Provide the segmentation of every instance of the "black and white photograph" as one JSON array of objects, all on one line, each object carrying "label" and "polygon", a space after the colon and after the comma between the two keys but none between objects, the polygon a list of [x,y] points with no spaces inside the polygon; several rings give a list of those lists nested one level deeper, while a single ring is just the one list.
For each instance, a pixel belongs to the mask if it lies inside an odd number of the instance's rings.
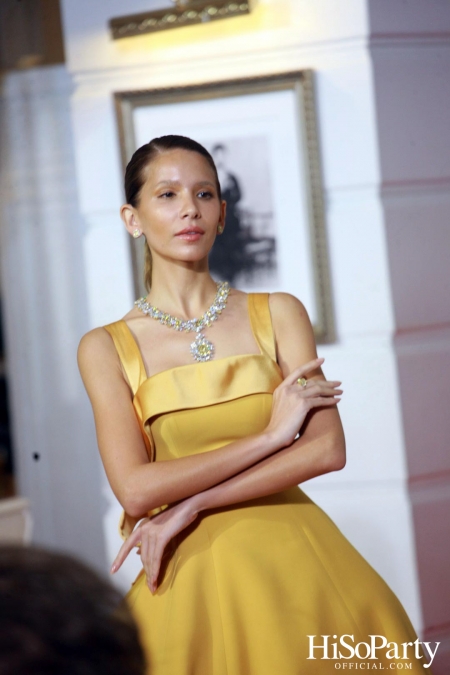
[{"label": "black and white photograph", "polygon": [[219,245],[213,247],[209,257],[211,273],[219,279],[227,280],[233,285],[251,288],[257,287],[264,283],[275,286],[278,280],[277,237],[272,194],[268,144],[267,138],[263,136],[230,139],[224,142],[218,141],[206,146],[214,159],[218,172],[222,197],[227,202],[226,225]]}]

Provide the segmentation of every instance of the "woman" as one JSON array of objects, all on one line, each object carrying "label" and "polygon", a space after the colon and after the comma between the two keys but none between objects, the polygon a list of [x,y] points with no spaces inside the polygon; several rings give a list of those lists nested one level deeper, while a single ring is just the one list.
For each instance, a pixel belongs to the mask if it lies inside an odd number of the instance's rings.
[{"label": "woman", "polygon": [[[122,532],[126,539],[111,569],[116,571],[133,548],[138,547],[144,568],[127,597],[139,625],[151,675],[291,675],[333,672],[342,663],[361,664],[365,644],[372,648],[372,662],[390,665],[394,656],[386,655],[388,643],[413,643],[417,639],[402,606],[382,580],[327,517],[298,487],[299,483],[345,466],[345,442],[337,407],[342,391],[339,381],[327,381],[322,372],[309,319],[302,302],[287,294],[248,294],[215,283],[208,271],[208,253],[225,226],[225,206],[213,160],[202,146],[182,136],[164,136],[138,149],[127,167],[125,185],[127,203],[120,209],[127,231],[133,236],[145,236],[149,252],[146,278],[149,294],[121,320],[86,334],[79,345],[79,367],[93,407],[100,452],[110,484],[124,510]],[[413,673],[422,673],[426,658],[410,658]]]}]

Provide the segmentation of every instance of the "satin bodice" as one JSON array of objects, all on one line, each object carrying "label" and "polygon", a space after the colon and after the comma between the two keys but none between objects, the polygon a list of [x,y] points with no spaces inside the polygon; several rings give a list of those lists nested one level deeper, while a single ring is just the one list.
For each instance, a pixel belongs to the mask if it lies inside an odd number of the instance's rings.
[{"label": "satin bodice", "polygon": [[[234,441],[263,431],[270,418],[273,390],[282,382],[282,374],[276,360],[276,350],[267,294],[248,294],[248,308],[250,323],[259,350],[258,354],[233,355],[201,363],[197,362],[171,368],[148,377],[138,345],[126,322],[122,320],[105,326],[112,337],[133,393],[133,404],[146,445],[150,461],[167,460],[209,451],[226,445]],[[121,534],[126,537],[137,521],[124,513],[121,524]]]}]

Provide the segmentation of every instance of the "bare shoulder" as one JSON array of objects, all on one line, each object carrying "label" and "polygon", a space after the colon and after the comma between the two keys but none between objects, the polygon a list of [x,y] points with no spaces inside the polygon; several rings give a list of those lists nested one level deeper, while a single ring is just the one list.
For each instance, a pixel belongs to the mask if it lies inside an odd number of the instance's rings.
[{"label": "bare shoulder", "polygon": [[80,341],[77,354],[78,364],[81,376],[86,386],[94,379],[100,378],[104,381],[110,377],[121,373],[120,361],[111,336],[107,330],[101,326],[90,331],[83,336]]},{"label": "bare shoulder", "polygon": [[[317,351],[314,333],[308,313],[303,303],[293,295],[288,293],[277,292],[269,294],[269,307],[271,315],[277,351],[277,359],[285,375],[304,363],[317,358]],[[319,368],[316,373],[311,374],[321,375]]]},{"label": "bare shoulder", "polygon": [[102,356],[103,355],[112,354],[113,346],[112,338],[106,329],[102,327],[98,327],[86,333],[81,339],[78,348],[78,363],[92,360]]},{"label": "bare shoulder", "polygon": [[295,323],[297,327],[302,326],[308,329],[311,325],[308,313],[304,305],[298,298],[291,294],[283,292],[275,292],[269,294],[269,306],[274,328],[278,326],[283,327]]}]

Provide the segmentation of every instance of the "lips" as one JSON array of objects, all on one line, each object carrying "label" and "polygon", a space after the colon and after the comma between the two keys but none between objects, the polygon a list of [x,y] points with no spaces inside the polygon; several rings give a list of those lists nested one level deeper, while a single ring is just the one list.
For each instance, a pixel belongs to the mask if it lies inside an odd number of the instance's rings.
[{"label": "lips", "polygon": [[178,232],[175,236],[199,234],[199,235],[204,234],[204,230],[201,228],[197,226],[191,226],[193,227],[188,227]]},{"label": "lips", "polygon": [[181,231],[176,234],[176,237],[181,239],[186,242],[195,242],[199,240],[204,234],[204,230],[198,226],[188,226]]}]

